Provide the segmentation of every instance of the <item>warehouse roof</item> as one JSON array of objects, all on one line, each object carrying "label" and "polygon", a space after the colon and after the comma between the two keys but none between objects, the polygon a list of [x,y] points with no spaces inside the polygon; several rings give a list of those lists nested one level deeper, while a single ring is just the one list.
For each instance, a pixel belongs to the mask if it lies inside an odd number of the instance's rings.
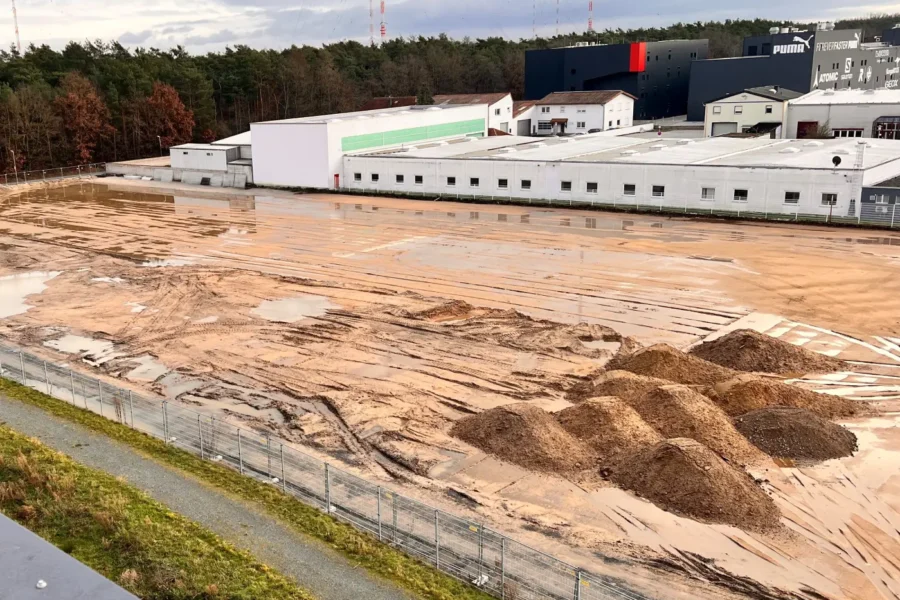
[{"label": "warehouse roof", "polygon": [[511,136],[477,139],[471,138],[412,147],[387,149],[360,155],[402,159],[488,159],[509,161],[687,165],[833,169],[832,158],[842,156],[841,170],[853,169],[859,142],[865,143],[863,169],[900,159],[900,141],[886,140],[829,139],[823,140],[785,140],[766,138],[751,138],[653,139],[587,135],[563,138],[558,137],[538,138]]},{"label": "warehouse roof", "polygon": [[536,105],[585,105],[594,104],[605,105],[622,94],[635,100],[637,98],[621,90],[613,90],[609,91],[581,91],[555,92],[536,102]]},{"label": "warehouse roof", "polygon": [[237,147],[230,145],[225,145],[220,142],[210,144],[198,143],[188,143],[170,147],[170,150],[195,150],[218,151],[224,151]]},{"label": "warehouse roof", "polygon": [[841,90],[815,90],[790,102],[791,105],[846,105],[869,104],[900,104],[900,89],[845,89]]},{"label": "warehouse roof", "polygon": [[486,104],[491,105],[501,101],[511,94],[507,92],[499,93],[469,94],[437,95],[433,97],[433,105],[469,105]]},{"label": "warehouse roof", "polygon": [[212,144],[217,145],[246,146],[251,145],[251,131],[247,131],[242,133],[219,140],[212,142]]},{"label": "warehouse roof", "polygon": [[467,107],[463,105],[444,105],[442,106],[420,106],[398,107],[377,110],[361,111],[304,117],[252,123],[253,125],[272,124],[320,124],[345,121],[356,119],[369,119],[377,117],[387,117],[410,114],[415,111],[426,111],[453,110]]}]

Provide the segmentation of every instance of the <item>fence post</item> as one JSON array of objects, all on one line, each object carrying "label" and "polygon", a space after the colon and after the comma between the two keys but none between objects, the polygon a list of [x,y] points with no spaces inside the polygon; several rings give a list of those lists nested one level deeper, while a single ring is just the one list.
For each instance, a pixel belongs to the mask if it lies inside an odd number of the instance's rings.
[{"label": "fence post", "polygon": [[397,501],[397,495],[394,491],[392,494],[392,542],[396,544],[397,530],[398,518]]},{"label": "fence post", "polygon": [[133,430],[135,428],[134,423],[133,402],[133,393],[130,389],[129,392],[129,407],[131,415],[131,426]]},{"label": "fence post", "polygon": [[0,356],[0,377],[2,377],[3,369],[2,356]]},{"label": "fence post", "polygon": [[890,228],[892,229],[894,227],[894,223],[896,212],[896,208],[897,204],[895,203],[893,206],[893,208],[891,222]]},{"label": "fence post", "polygon": [[19,353],[20,357],[20,362],[22,373],[22,385],[27,387],[27,378],[26,374],[24,356],[24,352],[20,351]]},{"label": "fence post", "polygon": [[102,385],[102,383],[100,380],[97,380],[98,385],[99,395],[100,412],[101,416],[104,416],[103,409]]},{"label": "fence post", "polygon": [[484,560],[484,528],[483,523],[478,525],[479,531],[478,547],[479,569],[479,580],[483,576]]},{"label": "fence post", "polygon": [[63,172],[63,168],[61,166],[60,169],[60,178],[63,178],[64,176]]},{"label": "fence post", "polygon": [[45,378],[45,382],[47,391],[47,395],[50,396],[51,394],[51,388],[48,373],[47,364],[45,359],[43,362],[43,367]]},{"label": "fence post", "polygon": [[580,569],[576,569],[575,587],[575,591],[574,600],[581,600],[582,573]]},{"label": "fence post", "polygon": [[505,580],[505,565],[506,543],[506,538],[502,536],[501,541],[501,596],[501,600],[505,600],[505,593],[506,589]]},{"label": "fence post", "polygon": [[242,455],[242,443],[241,430],[239,427],[237,430],[238,447],[239,469],[241,475],[245,474],[244,473],[244,469]]},{"label": "fence post", "polygon": [[266,436],[267,450],[267,475],[270,481],[272,479],[271,460],[271,439],[269,434],[267,432]]},{"label": "fence post", "polygon": [[382,488],[379,486],[377,489],[377,508],[378,530],[378,538],[380,542],[382,539],[382,523],[381,506]]},{"label": "fence post", "polygon": [[326,503],[326,513],[329,514],[331,513],[331,480],[330,467],[328,463],[325,463],[325,481]]},{"label": "fence post", "polygon": [[284,448],[283,444],[280,444],[281,473],[282,491],[286,493],[285,465],[284,456]]},{"label": "fence post", "polygon": [[202,428],[201,415],[198,415],[197,421],[198,421],[199,442],[201,459],[204,459],[203,436],[202,433]]},{"label": "fence post", "polygon": [[71,389],[72,389],[72,396],[73,406],[75,405],[76,401],[76,390],[74,380],[74,375],[71,369],[69,369]]},{"label": "fence post", "polygon": [[440,550],[439,527],[439,511],[435,509],[434,514],[434,524],[435,546],[435,565],[438,570],[440,567]]},{"label": "fence post", "polygon": [[168,445],[170,440],[168,432],[167,411],[167,401],[162,401],[163,423],[165,440],[165,444]]}]

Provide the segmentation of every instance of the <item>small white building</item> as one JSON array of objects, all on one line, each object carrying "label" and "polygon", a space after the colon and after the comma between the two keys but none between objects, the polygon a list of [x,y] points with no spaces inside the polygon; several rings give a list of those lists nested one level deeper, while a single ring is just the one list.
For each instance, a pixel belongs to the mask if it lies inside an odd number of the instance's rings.
[{"label": "small white building", "polygon": [[189,143],[170,147],[171,166],[175,169],[206,171],[216,171],[223,172],[227,170],[228,163],[240,157],[240,150],[237,146],[194,143]]},{"label": "small white building", "polygon": [[827,131],[833,137],[900,139],[900,89],[846,89],[836,90],[828,89],[813,91],[789,102],[784,130],[784,138],[809,138]]},{"label": "small white building", "polygon": [[762,86],[746,89],[739,93],[726,96],[705,105],[704,133],[706,137],[714,137],[726,134],[771,131],[775,132],[775,137],[780,137],[785,111],[788,101],[801,97],[802,93],[775,86]]},{"label": "small white building", "polygon": [[252,161],[241,158],[242,153],[241,146],[226,144],[221,141],[213,144],[191,143],[170,147],[170,168],[160,167],[154,168],[151,175],[154,179],[167,182],[178,181],[185,183],[208,185],[215,187],[235,187],[242,188],[253,181]]},{"label": "small white building", "polygon": [[532,123],[532,134],[540,136],[585,133],[593,133],[632,126],[633,120],[633,113],[635,97],[625,92],[617,91],[587,91],[555,92],[535,103],[535,118]]},{"label": "small white building", "polygon": [[527,137],[532,135],[533,127],[533,123],[536,123],[535,119],[536,109],[535,105],[537,101],[515,101],[513,107],[513,118],[515,125],[514,135]]},{"label": "small white building", "polygon": [[486,116],[489,130],[494,130],[509,134],[514,134],[513,124],[513,100],[510,93],[489,93],[487,94],[469,94],[437,95],[433,97],[435,106],[442,106],[485,105]]},{"label": "small white building", "polygon": [[346,182],[341,180],[342,159],[345,154],[388,147],[414,149],[417,144],[445,139],[486,136],[488,123],[484,104],[469,105],[423,106],[398,107],[381,110],[355,112],[255,123],[251,124],[254,182],[262,186],[331,189],[341,188]]}]

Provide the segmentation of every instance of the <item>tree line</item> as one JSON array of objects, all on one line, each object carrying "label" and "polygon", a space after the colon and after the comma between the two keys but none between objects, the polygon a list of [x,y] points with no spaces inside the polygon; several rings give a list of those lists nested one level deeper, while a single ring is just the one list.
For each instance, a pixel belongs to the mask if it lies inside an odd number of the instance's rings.
[{"label": "tree line", "polygon": [[[434,94],[508,92],[520,99],[524,92],[525,51],[532,49],[565,46],[580,42],[618,43],[672,39],[709,39],[711,58],[739,56],[744,36],[766,33],[773,26],[808,27],[812,25],[757,19],[673,24],[669,27],[603,31],[515,41],[498,38],[453,40],[446,36],[393,39],[377,47],[348,40],[319,47],[295,46],[277,51],[238,46],[207,55],[191,55],[184,48],[128,50],[117,42],[70,42],[61,52],[44,45],[0,52],[0,168],[6,172],[36,169],[155,156],[171,146],[190,141],[210,141],[245,131],[251,122],[354,110],[375,96],[415,96],[428,98]],[[862,28],[868,40],[900,20],[899,15],[878,15],[836,23],[838,28]]]}]

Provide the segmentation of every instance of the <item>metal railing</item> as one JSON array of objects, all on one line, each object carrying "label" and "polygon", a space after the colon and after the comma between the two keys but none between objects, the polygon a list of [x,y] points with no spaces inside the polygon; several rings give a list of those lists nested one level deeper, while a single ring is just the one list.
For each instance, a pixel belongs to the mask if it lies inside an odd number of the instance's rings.
[{"label": "metal railing", "polygon": [[78,178],[91,176],[105,172],[106,167],[106,163],[93,163],[91,164],[50,168],[46,169],[26,171],[16,171],[4,174],[4,181],[2,185],[14,185],[38,183],[68,178]]},{"label": "metal railing", "polygon": [[212,416],[193,411],[173,402],[145,397],[10,347],[0,344],[0,376],[17,382],[150,435],[207,460],[237,469],[241,474],[268,483],[354,527],[502,600],[585,600],[645,600],[622,581],[592,574],[509,538],[476,522],[444,512],[344,471],[303,452],[274,437],[247,430]]}]

